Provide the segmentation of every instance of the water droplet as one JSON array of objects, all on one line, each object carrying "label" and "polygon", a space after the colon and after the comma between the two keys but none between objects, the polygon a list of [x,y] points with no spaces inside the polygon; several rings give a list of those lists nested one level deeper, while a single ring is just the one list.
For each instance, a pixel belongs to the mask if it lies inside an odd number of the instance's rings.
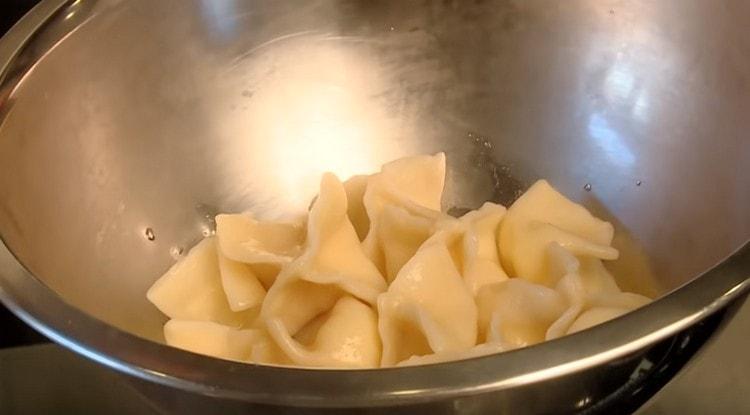
[{"label": "water droplet", "polygon": [[175,246],[170,249],[170,255],[175,259],[177,259],[182,256],[184,252],[184,248],[183,248],[179,246]]},{"label": "water droplet", "polygon": [[492,143],[488,141],[484,141],[483,144],[484,147],[488,149],[491,149],[493,147]]},{"label": "water droplet", "polygon": [[584,190],[587,191],[591,191],[592,187],[593,186],[589,183],[586,183],[584,186]]},{"label": "water droplet", "polygon": [[390,29],[390,31],[394,31],[395,29],[395,27],[391,26]]},{"label": "water droplet", "polygon": [[155,239],[155,234],[152,228],[149,227],[145,229],[145,237],[150,241],[154,241]]},{"label": "water droplet", "polygon": [[213,236],[214,232],[211,228],[207,227],[203,227],[202,230],[202,235],[205,237]]},{"label": "water droplet", "polygon": [[641,180],[637,180],[636,182],[636,186],[641,186],[642,182]]},{"label": "water droplet", "polygon": [[215,215],[210,214],[206,214],[204,217],[208,226],[213,229],[216,225],[216,222]]}]

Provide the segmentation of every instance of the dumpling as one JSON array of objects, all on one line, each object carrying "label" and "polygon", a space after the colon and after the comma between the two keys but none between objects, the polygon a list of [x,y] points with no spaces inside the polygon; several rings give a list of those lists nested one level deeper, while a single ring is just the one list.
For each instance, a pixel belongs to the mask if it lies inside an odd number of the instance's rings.
[{"label": "dumpling", "polygon": [[230,308],[222,286],[217,255],[216,240],[213,236],[203,240],[189,251],[187,255],[175,264],[160,278],[153,284],[147,292],[147,298],[163,313],[173,319],[204,321],[211,321],[233,327],[239,327],[247,321],[247,313],[235,312]]},{"label": "dumpling", "polygon": [[499,249],[503,266],[513,276],[523,278],[552,287],[557,281],[551,278],[545,258],[547,247],[552,241],[557,243],[577,256],[588,256],[609,260],[618,258],[618,251],[610,246],[615,230],[610,223],[595,218],[583,207],[569,200],[559,193],[544,180],[539,180],[511,206],[501,224],[499,234]]},{"label": "dumpling", "polygon": [[477,296],[479,337],[479,342],[490,341],[499,343],[506,349],[511,349],[524,347],[544,341],[547,330],[565,311],[568,305],[563,295],[553,289],[521,279],[516,278],[485,286],[481,288]]},{"label": "dumpling", "polygon": [[218,256],[218,262],[220,273],[222,286],[229,305],[232,311],[242,311],[260,305],[266,293],[265,289],[249,264],[235,261],[224,256],[219,249]]},{"label": "dumpling", "polygon": [[482,286],[499,282],[508,279],[507,275],[500,264],[497,246],[497,233],[500,222],[507,210],[502,206],[487,201],[480,209],[467,213],[459,219],[464,228],[462,243],[462,272],[464,280],[475,295]]},{"label": "dumpling", "polygon": [[347,201],[343,185],[333,174],[327,173],[322,177],[319,195],[312,208],[309,216],[306,248],[302,255],[284,269],[268,292],[262,307],[261,316],[269,327],[278,327],[279,322],[291,337],[318,315],[331,309],[343,294],[349,294],[369,304],[375,304],[378,295],[387,289],[386,282],[375,266],[365,255],[352,225],[347,216]]},{"label": "dumpling", "polygon": [[165,340],[168,345],[193,352],[223,359],[264,364],[289,364],[290,361],[268,336],[263,329],[238,329],[211,322],[173,319],[167,322],[164,327]]},{"label": "dumpling", "polygon": [[251,357],[253,345],[257,341],[258,331],[250,329],[237,329],[212,322],[171,319],[164,326],[164,334],[167,345],[197,353],[229,360],[247,361]]},{"label": "dumpling", "polygon": [[437,235],[422,245],[411,260],[405,264],[386,292],[378,298],[379,330],[383,347],[382,366],[390,366],[415,356],[422,356],[436,353],[459,352],[468,350],[476,344],[477,330],[477,309],[471,293],[461,277],[443,237]]},{"label": "dumpling", "polygon": [[305,235],[304,225],[300,223],[268,222],[255,220],[250,214],[221,214],[216,216],[216,234],[221,252],[228,258],[238,262],[251,263],[275,263],[282,264],[289,263],[300,254],[301,248]]},{"label": "dumpling", "polygon": [[306,219],[291,223],[260,221],[248,214],[217,215],[217,234],[202,241],[151,286],[147,298],[171,319],[164,326],[164,336],[168,345],[225,359],[264,364],[338,368],[366,368],[424,364],[463,359],[520,348],[582,330],[617,317],[651,301],[643,296],[622,291],[602,261],[618,258],[619,252],[611,246],[614,230],[610,223],[595,218],[583,207],[567,199],[541,179],[509,208],[489,202],[457,219],[440,211],[446,171],[445,154],[433,155],[406,157],[387,164],[377,174],[354,176],[343,183],[331,173],[322,175],[319,194],[312,202]]},{"label": "dumpling", "polygon": [[252,346],[252,351],[247,361],[258,364],[275,365],[293,365],[293,363],[279,347],[271,336],[270,336],[265,327],[260,328],[254,328],[255,332],[255,337]]},{"label": "dumpling", "polygon": [[368,233],[362,244],[366,253],[384,275],[388,275],[383,249],[385,242],[381,238],[379,227],[382,213],[387,205],[393,205],[407,210],[410,214],[427,218],[434,218],[440,215],[441,201],[445,178],[445,156],[443,152],[432,156],[421,156],[407,157],[385,164],[382,168],[380,173],[369,176],[362,202],[369,218]]},{"label": "dumpling", "polygon": [[568,329],[566,334],[571,334],[594,326],[605,322],[620,316],[630,311],[630,309],[614,307],[596,307],[587,310],[580,314]]},{"label": "dumpling", "polygon": [[231,309],[237,311],[243,310],[260,305],[268,288],[272,285],[282,265],[288,263],[300,253],[305,234],[305,230],[302,223],[266,222],[255,220],[250,214],[221,214],[216,216],[216,236],[218,240],[219,256],[222,283]]},{"label": "dumpling", "polygon": [[364,240],[369,230],[369,221],[363,200],[367,185],[370,176],[366,175],[357,175],[350,178],[344,182],[344,186],[347,198],[347,214],[357,234],[360,241]]},{"label": "dumpling", "polygon": [[397,366],[410,366],[430,364],[467,359],[475,357],[484,356],[502,352],[508,350],[499,343],[491,342],[477,345],[467,350],[438,353],[421,356],[414,356],[397,364]]},{"label": "dumpling", "polygon": [[311,367],[366,368],[373,368],[379,365],[381,349],[378,333],[377,316],[371,307],[348,295],[344,295],[338,300],[333,308],[321,318],[317,324],[311,323],[314,327],[304,336],[300,336],[296,339],[291,336],[280,320],[270,321],[268,329],[270,334],[279,346],[294,364]]},{"label": "dumpling", "polygon": [[431,235],[434,231],[437,215],[427,216],[411,214],[408,210],[396,205],[385,205],[381,213],[378,228],[378,237],[386,274],[387,281],[391,282],[406,262],[413,257],[418,249]]},{"label": "dumpling", "polygon": [[371,177],[364,195],[364,203],[370,218],[377,217],[377,213],[385,203],[411,204],[435,211],[440,211],[442,195],[445,179],[445,171],[446,163],[445,154],[441,152],[431,156],[423,155],[402,158],[383,165],[380,173]]},{"label": "dumpling", "polygon": [[[545,336],[547,340],[555,338],[602,323],[619,315],[613,309],[622,310],[622,314],[649,303],[651,299],[638,294],[622,292],[617,285],[613,277],[604,266],[601,260],[594,258],[577,258],[558,244],[554,243],[547,248],[552,268],[565,274],[559,280],[556,289],[566,300],[568,308],[550,327]],[[578,318],[582,318],[581,322],[576,324]],[[605,310],[593,311],[598,308]]]}]

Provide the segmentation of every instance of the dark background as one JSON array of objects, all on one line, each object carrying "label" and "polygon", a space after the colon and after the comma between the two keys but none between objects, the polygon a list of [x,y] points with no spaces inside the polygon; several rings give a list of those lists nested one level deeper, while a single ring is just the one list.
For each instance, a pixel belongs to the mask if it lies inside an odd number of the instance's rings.
[{"label": "dark background", "polygon": [[34,6],[40,0],[0,0],[0,33],[5,33],[23,14]]},{"label": "dark background", "polygon": [[[15,346],[44,342],[46,339],[27,326],[10,313],[5,307],[0,304],[0,348],[5,348]],[[40,0],[0,0],[0,36],[5,34],[9,28]]]}]

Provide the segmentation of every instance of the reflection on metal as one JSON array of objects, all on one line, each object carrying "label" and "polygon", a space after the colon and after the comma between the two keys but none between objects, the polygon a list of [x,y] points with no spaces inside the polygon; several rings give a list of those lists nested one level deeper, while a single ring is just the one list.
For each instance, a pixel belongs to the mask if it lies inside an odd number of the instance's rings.
[{"label": "reflection on metal", "polygon": [[[0,42],[0,68],[4,74],[0,135],[0,298],[27,320],[59,342],[106,365],[184,392],[296,408],[422,405],[434,411],[514,412],[518,408],[557,414],[571,409],[586,395],[596,404],[629,378],[635,365],[658,344],[747,293],[750,246],[703,277],[696,277],[747,240],[750,176],[738,172],[750,162],[745,131],[750,131],[750,84],[750,32],[743,30],[750,3],[742,0],[722,0],[722,6],[699,0],[605,2],[573,0],[558,8],[545,1],[422,2],[341,0],[273,1],[88,1],[66,22],[63,1],[53,4],[63,12],[52,15],[47,1]],[[173,262],[172,247],[188,247],[212,231],[199,204],[214,212],[250,209],[259,214],[278,215],[303,211],[316,191],[318,174],[331,168],[342,177],[375,170],[384,162],[403,155],[446,151],[448,157],[447,206],[475,207],[498,195],[508,195],[541,176],[627,230],[652,259],[661,287],[678,290],[643,309],[596,328],[549,343],[500,355],[432,366],[372,371],[311,371],[253,366],[201,357],[143,339],[160,339],[162,316],[145,301],[145,288]],[[144,227],[158,229],[158,239],[144,244]]]},{"label": "reflection on metal", "polygon": [[237,28],[238,22],[235,15],[237,10],[236,0],[200,0],[199,5],[206,25],[210,27],[213,33],[217,34],[221,39],[228,39],[237,34]]},{"label": "reflection on metal", "polygon": [[595,142],[609,159],[620,168],[627,168],[632,166],[636,160],[636,155],[626,146],[625,141],[603,116],[597,113],[593,113],[589,117],[587,128],[589,136],[593,138]]},{"label": "reflection on metal", "polygon": [[615,64],[609,71],[604,83],[604,91],[611,101],[629,101],[635,85],[635,78],[629,67],[622,64]]}]

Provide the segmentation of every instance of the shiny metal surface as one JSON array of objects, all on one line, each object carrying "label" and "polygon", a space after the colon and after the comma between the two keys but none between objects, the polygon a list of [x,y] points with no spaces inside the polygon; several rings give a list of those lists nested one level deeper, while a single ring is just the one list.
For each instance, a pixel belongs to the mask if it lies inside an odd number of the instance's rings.
[{"label": "shiny metal surface", "polygon": [[[575,1],[563,3],[536,1],[417,2],[337,0],[302,2],[246,1],[46,0],[0,42],[0,236],[0,298],[29,322],[59,342],[119,370],[193,392],[268,404],[314,407],[381,406],[430,401],[453,405],[458,397],[477,396],[472,406],[508,411],[517,405],[556,384],[555,398],[536,403],[531,412],[575,410],[575,402],[605,396],[631,373],[611,369],[620,360],[632,363],[656,344],[728,304],[748,290],[750,250],[747,246],[721,267],[710,267],[745,243],[750,235],[750,143],[744,135],[750,128],[750,33],[743,29],[750,5],[742,1]],[[209,227],[213,212],[249,209],[262,216],[285,216],[308,206],[321,171],[332,170],[341,176],[376,170],[381,163],[403,155],[446,150],[449,166],[446,207],[476,207],[487,198],[506,203],[535,178],[545,177],[561,190],[619,225],[623,256],[615,270],[635,282],[624,287],[651,294],[678,290],[640,311],[576,336],[504,355],[428,367],[372,371],[322,372],[238,365],[174,350],[143,339],[159,339],[163,317],[145,301],[144,291],[173,261],[169,251],[193,244]]]}]

